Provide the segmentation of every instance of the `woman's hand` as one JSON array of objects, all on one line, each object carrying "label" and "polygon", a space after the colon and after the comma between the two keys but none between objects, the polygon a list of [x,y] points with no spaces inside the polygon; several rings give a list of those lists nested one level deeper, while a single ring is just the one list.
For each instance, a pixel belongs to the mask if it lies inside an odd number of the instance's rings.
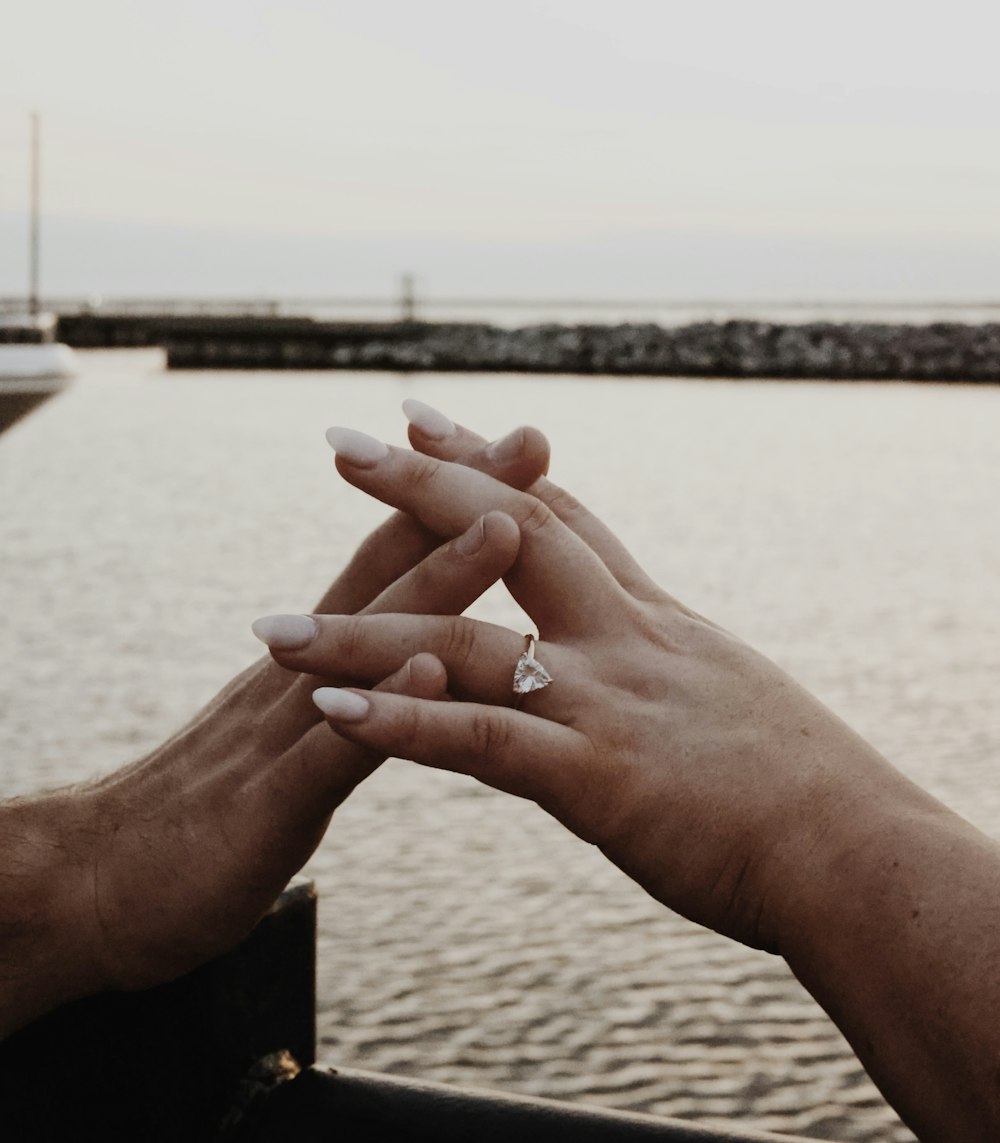
[{"label": "woman's hand", "polygon": [[331,617],[321,620],[310,643],[275,655],[283,666],[370,684],[395,670],[412,654],[430,651],[445,665],[451,694],[468,702],[447,704],[398,695],[323,694],[339,732],[378,750],[473,774],[489,784],[538,802],[586,840],[594,843],[657,898],[689,917],[748,943],[774,949],[779,943],[783,904],[801,890],[816,832],[845,812],[860,813],[877,788],[906,789],[907,783],[844,725],[767,659],[661,591],[603,526],[565,494],[546,487],[547,502],[474,472],[401,449],[361,442],[348,430],[333,430],[339,469],[353,484],[406,511],[442,536],[455,535],[491,506],[516,520],[522,532],[520,553],[505,582],[539,628],[536,657],[555,679],[549,687],[526,696],[521,710],[512,709],[513,669],[526,644],[519,633],[463,618],[420,616]]},{"label": "woman's hand", "polygon": [[493,786],[534,800],[607,855],[658,899],[695,920],[750,944],[778,951],[846,1034],[873,1079],[923,1140],[973,1141],[1000,1138],[999,1021],[1000,847],[910,782],[772,662],[657,588],[611,535],[574,500],[543,480],[529,494],[502,486],[488,477],[341,430],[331,433],[340,471],[352,484],[412,514],[442,536],[454,536],[488,508],[515,519],[523,540],[506,584],[540,629],[535,656],[552,675],[552,684],[526,695],[521,709],[513,709],[512,675],[526,642],[518,632],[454,617],[399,615],[324,618],[307,645],[276,656],[285,667],[365,681],[378,679],[417,652],[431,652],[447,671],[449,692],[464,703],[324,687],[314,696],[336,732],[374,750],[473,775]]},{"label": "woman's hand", "polygon": [[[137,988],[171,979],[232,946],[251,928],[317,846],[334,810],[382,757],[330,732],[310,698],[314,683],[277,666],[267,657],[237,677],[185,728],[149,756],[90,785],[0,805],[0,1036],[67,999],[107,988]],[[487,512],[448,545],[408,516],[396,514],[369,537],[319,605],[323,611],[460,613],[506,570],[518,551],[519,530],[503,513]],[[482,438],[452,425],[444,450],[454,459],[520,485],[533,483],[548,465],[548,444],[539,432],[520,429],[493,451]],[[377,681],[380,691],[435,699],[444,695],[445,673],[432,655],[409,656]],[[274,617],[257,625],[261,636],[274,642],[288,626]]]}]

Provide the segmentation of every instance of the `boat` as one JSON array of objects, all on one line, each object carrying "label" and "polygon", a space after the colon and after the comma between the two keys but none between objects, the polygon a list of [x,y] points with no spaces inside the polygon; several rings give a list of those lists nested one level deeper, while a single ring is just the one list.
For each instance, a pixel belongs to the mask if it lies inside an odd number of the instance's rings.
[{"label": "boat", "polygon": [[66,381],[78,372],[76,355],[69,346],[56,341],[57,320],[55,315],[50,313],[22,314],[0,314],[0,380],[9,381],[28,380],[32,381],[53,380]]},{"label": "boat", "polygon": [[57,320],[54,314],[42,312],[38,290],[39,246],[39,132],[37,115],[32,115],[31,242],[30,278],[27,304],[23,312],[0,313],[0,433],[42,402],[62,391],[78,370],[75,354],[70,347],[56,340]]},{"label": "boat", "polygon": [[44,401],[62,391],[78,371],[75,354],[70,347],[56,341],[56,317],[51,313],[0,314],[0,433]]}]

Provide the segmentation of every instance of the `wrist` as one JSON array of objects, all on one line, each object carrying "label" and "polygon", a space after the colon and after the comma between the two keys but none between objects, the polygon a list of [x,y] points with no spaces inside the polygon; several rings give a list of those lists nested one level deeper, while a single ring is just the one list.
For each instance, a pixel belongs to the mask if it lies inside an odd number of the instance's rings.
[{"label": "wrist", "polygon": [[789,874],[790,892],[780,916],[778,948],[795,975],[834,1020],[879,1088],[921,1139],[993,1139],[1000,1114],[994,1066],[1000,1046],[994,1015],[997,1003],[996,934],[1000,929],[1000,905],[995,898],[1000,856],[998,844],[899,774],[880,789],[844,805],[844,811],[797,874]]},{"label": "wrist", "polygon": [[946,807],[895,769],[870,747],[865,747],[851,759],[841,759],[836,776],[816,791],[808,807],[798,815],[799,821],[793,837],[773,853],[767,879],[767,922],[774,949],[782,954],[795,969],[798,962],[810,962],[818,945],[825,945],[857,921],[876,930],[887,915],[910,908],[910,899],[919,897],[923,845],[928,837],[949,829],[956,818]]}]

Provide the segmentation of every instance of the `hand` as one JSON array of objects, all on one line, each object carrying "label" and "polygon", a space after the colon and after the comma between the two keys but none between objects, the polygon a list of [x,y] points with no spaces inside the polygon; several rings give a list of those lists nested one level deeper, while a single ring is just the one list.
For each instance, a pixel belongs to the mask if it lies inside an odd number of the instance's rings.
[{"label": "hand", "polygon": [[[319,843],[333,810],[382,759],[330,732],[310,699],[311,683],[265,659],[238,676],[186,728],[146,758],[90,785],[0,805],[0,852],[3,856],[0,902],[5,928],[0,937],[0,1036],[67,999],[107,988],[137,988],[170,979],[232,946],[252,927]],[[445,544],[409,517],[397,513],[369,538],[319,604],[324,611],[462,611],[506,569],[516,554],[520,537],[514,524],[500,513],[485,513],[457,543]],[[479,436],[453,426],[444,449],[452,458],[518,484],[532,483],[548,464],[548,442],[534,430],[516,430],[498,456]],[[433,657],[417,654],[379,680],[379,690],[430,698],[443,696],[445,675]],[[281,621],[262,624],[262,634],[275,639]]]},{"label": "hand", "polygon": [[520,552],[505,581],[542,633],[535,655],[554,676],[551,685],[525,697],[522,710],[511,710],[513,664],[525,648],[522,635],[462,618],[402,615],[324,618],[310,644],[277,658],[288,667],[375,679],[418,650],[432,652],[447,670],[451,693],[466,703],[322,687],[315,696],[336,731],[374,749],[474,775],[490,785],[533,799],[606,854],[653,895],[691,918],[751,944],[778,951],[851,1042],[872,1078],[920,1138],[951,1143],[1000,1138],[998,934],[1000,930],[1000,846],[915,786],[774,664],[656,587],[610,535],[570,497],[541,480],[526,494],[450,465],[340,432],[338,468],[351,483],[413,514],[443,536],[453,535],[489,507],[514,518],[522,533]]},{"label": "hand", "polygon": [[515,632],[462,618],[389,616],[324,619],[310,645],[275,656],[286,667],[373,682],[419,651],[435,653],[447,670],[450,692],[466,704],[437,703],[406,696],[346,694],[331,722],[341,734],[378,750],[475,775],[489,784],[536,801],[583,838],[594,843],[652,894],[681,913],[750,944],[777,948],[785,913],[808,888],[815,838],[842,814],[862,815],[877,793],[920,801],[922,795],[825,708],[770,661],[660,590],[598,522],[570,497],[546,485],[547,502],[450,464],[371,442],[359,448],[348,432],[339,434],[338,468],[349,482],[412,514],[442,536],[454,535],[489,507],[516,519],[522,533],[520,553],[505,581],[539,628],[537,657],[554,676],[552,686],[526,697],[521,711],[512,710],[511,678],[525,641]]}]

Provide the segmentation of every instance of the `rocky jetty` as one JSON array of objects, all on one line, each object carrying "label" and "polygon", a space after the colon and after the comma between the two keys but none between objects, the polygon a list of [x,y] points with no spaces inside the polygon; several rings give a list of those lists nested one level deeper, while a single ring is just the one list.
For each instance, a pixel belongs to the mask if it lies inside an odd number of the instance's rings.
[{"label": "rocky jetty", "polygon": [[799,325],[754,321],[732,321],[667,328],[652,324],[598,325],[541,325],[510,329],[481,324],[404,324],[356,327],[324,324],[289,337],[202,338],[189,336],[166,340],[170,368],[240,367],[369,369],[407,371],[517,372],[665,376],[818,378],[1000,382],[1000,324],[974,326],[951,322],[924,326],[853,323],[812,323]]},{"label": "rocky jetty", "polygon": [[654,324],[580,325],[542,324],[513,329],[475,323],[372,322],[326,322],[276,316],[194,317],[91,314],[61,319],[60,335],[73,345],[165,345],[170,369],[226,368],[559,373],[618,375],[1000,382],[1000,323],[968,324],[953,322],[912,324],[735,320],[666,327]]}]

